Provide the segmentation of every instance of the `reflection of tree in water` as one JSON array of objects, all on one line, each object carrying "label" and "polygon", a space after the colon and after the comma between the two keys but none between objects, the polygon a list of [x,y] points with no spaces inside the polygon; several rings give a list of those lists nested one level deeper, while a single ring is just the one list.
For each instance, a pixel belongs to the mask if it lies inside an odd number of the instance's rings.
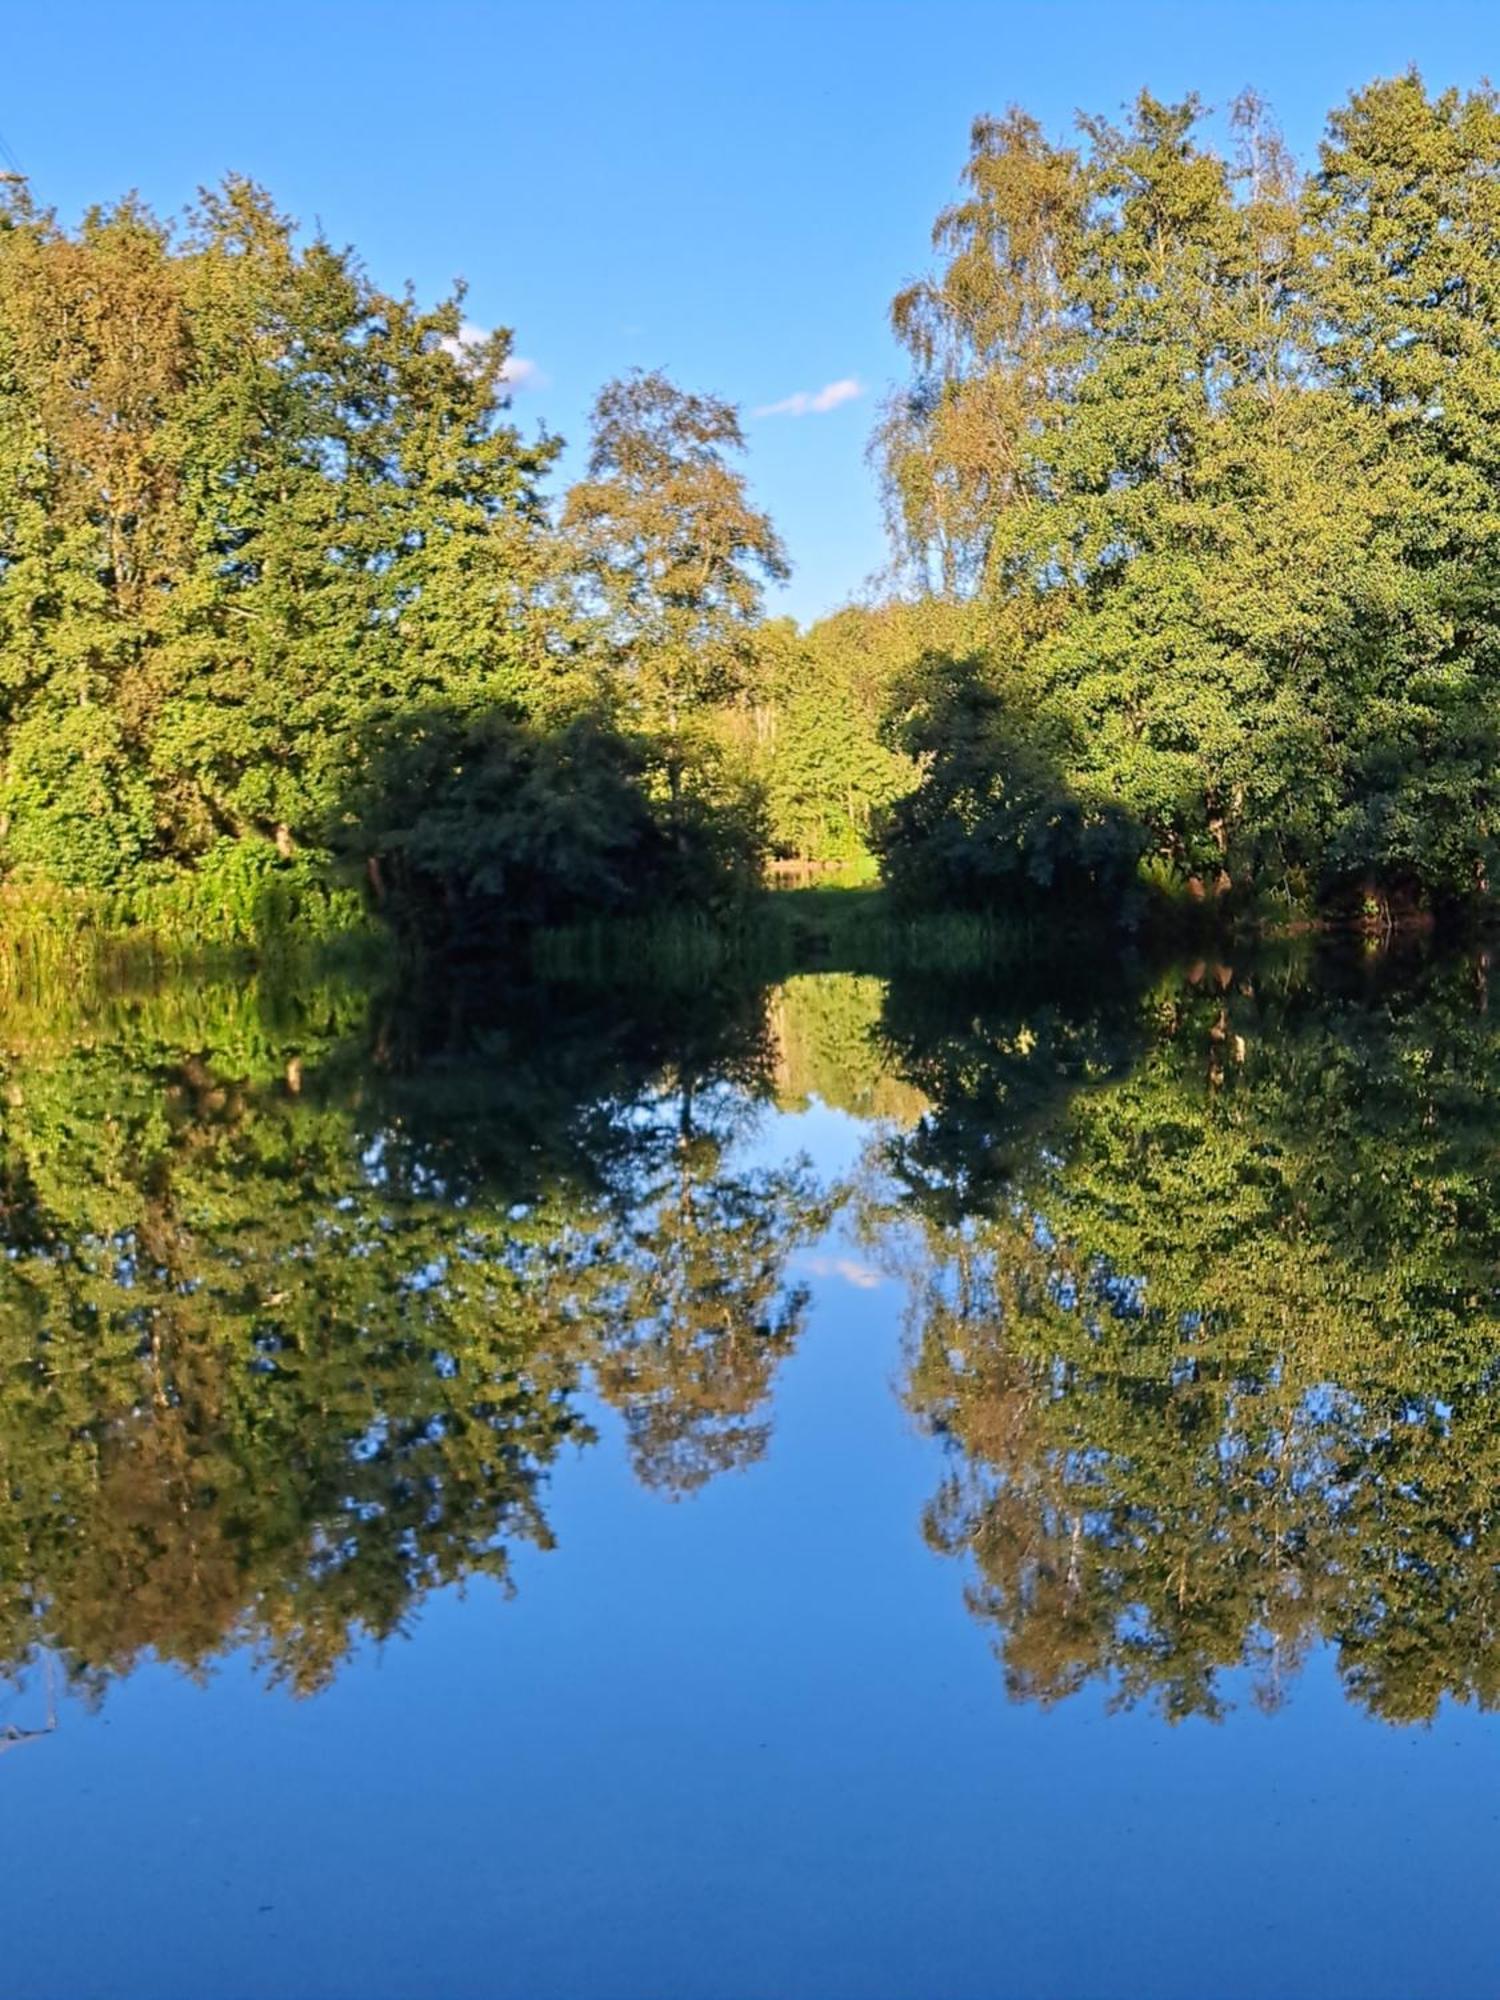
[{"label": "reflection of tree in water", "polygon": [[[1102,1676],[1128,1701],[1151,1697],[1170,1715],[1219,1712],[1223,1670],[1249,1665],[1260,1700],[1276,1701],[1312,1640],[1332,1640],[1349,1693],[1391,1719],[1429,1716],[1444,1693],[1488,1705],[1499,1699],[1496,1490],[1500,1490],[1500,1175],[1492,1145],[1500,1099],[1500,1049],[1472,963],[1383,984],[1232,979],[1209,970],[1163,985],[1136,1008],[1142,1043],[1134,1066],[1093,1068],[1058,1094],[1056,1032],[1034,1013],[990,1014],[924,1045],[932,1116],[887,1145],[901,1215],[921,1217],[924,1241],[913,1272],[912,1403],[953,1454],[926,1526],[935,1545],[972,1561],[971,1607],[997,1628],[997,1648],[1015,1695],[1053,1701]],[[1014,1072],[1034,1058],[1041,1073],[1031,1089]]]},{"label": "reflection of tree in water", "polygon": [[800,1325],[800,1298],[782,1282],[785,1256],[820,1212],[804,1174],[738,1171],[729,1149],[765,1068],[763,1008],[696,1001],[691,1021],[658,1006],[648,1027],[621,1010],[516,1001],[490,1019],[410,1007],[376,1013],[373,1063],[346,996],[309,994],[280,1014],[257,994],[220,988],[143,999],[48,1036],[46,1004],[8,1019],[0,1180],[7,1254],[0,1266],[0,1658],[18,1670],[40,1643],[56,1648],[74,1682],[100,1687],[148,1650],[196,1671],[231,1644],[254,1643],[275,1675],[304,1690],[326,1681],[359,1635],[394,1633],[426,1589],[478,1572],[506,1580],[509,1543],[548,1541],[539,1486],[562,1444],[590,1438],[578,1397],[589,1370],[624,1412],[644,1476],[683,1486],[752,1457],[765,1436],[755,1413]]},{"label": "reflection of tree in water", "polygon": [[621,1286],[600,1318],[594,1365],[601,1394],[624,1413],[636,1473],[649,1486],[679,1493],[695,1489],[718,1472],[749,1464],[763,1455],[770,1433],[764,1410],[773,1371],[801,1333],[807,1301],[804,1287],[787,1288],[783,1274],[788,1250],[815,1232],[823,1211],[806,1170],[732,1171],[721,1138],[690,1128],[681,1134],[675,1155],[651,1186],[649,1199],[629,1228],[628,1252],[619,1260]]},{"label": "reflection of tree in water", "polygon": [[361,1636],[399,1631],[428,1588],[479,1573],[507,1582],[510,1547],[548,1541],[542,1483],[565,1444],[587,1442],[586,1386],[620,1412],[638,1476],[677,1494],[764,1451],[769,1386],[805,1321],[786,1257],[826,1221],[832,1202],[803,1168],[757,1165],[743,1142],[772,1091],[790,1089],[790,1051],[829,1102],[884,1105],[858,1219],[912,1281],[911,1402],[951,1454],[926,1524],[936,1546],[962,1555],[1015,1693],[1052,1701],[1098,1678],[1173,1715],[1219,1712],[1226,1670],[1249,1665],[1262,1700],[1278,1700],[1312,1642],[1332,1640],[1350,1693],[1384,1716],[1429,1716],[1443,1693],[1494,1702],[1500,1464],[1500,1195],[1494,1151],[1500,1060],[1479,961],[1389,978],[1202,969],[1147,989],[1112,969],[1087,988],[897,978],[874,1006],[866,982],[652,995],[649,1010],[589,989],[370,1003],[345,987],[274,994],[204,984],[84,1009],[66,994],[8,1007],[0,1033],[0,1658],[14,1672],[51,1647],[73,1685],[99,1689],[148,1650],[195,1671],[246,1642],[293,1688],[322,1685]]},{"label": "reflection of tree in water", "polygon": [[887,981],[874,975],[832,971],[793,975],[771,991],[771,1027],[775,1050],[775,1086],[778,1105],[787,1110],[804,1110],[812,1099],[860,1118],[907,1123],[918,1117],[926,1105],[920,1093],[898,1075],[883,1025],[888,997]]}]

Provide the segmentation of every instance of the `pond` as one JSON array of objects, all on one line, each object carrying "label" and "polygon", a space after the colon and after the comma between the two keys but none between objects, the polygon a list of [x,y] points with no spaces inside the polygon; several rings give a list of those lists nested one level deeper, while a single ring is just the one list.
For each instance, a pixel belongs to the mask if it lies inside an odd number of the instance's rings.
[{"label": "pond", "polygon": [[1475,948],[1445,956],[1297,952],[1163,967],[1111,959],[967,975],[839,971],[542,985],[272,974],[11,993],[0,1011],[0,1785],[6,1992],[13,1997],[516,1996],[516,2000],[1098,2000],[1098,1996],[1490,1996],[1500,1989],[1500,1587],[1500,995]]}]

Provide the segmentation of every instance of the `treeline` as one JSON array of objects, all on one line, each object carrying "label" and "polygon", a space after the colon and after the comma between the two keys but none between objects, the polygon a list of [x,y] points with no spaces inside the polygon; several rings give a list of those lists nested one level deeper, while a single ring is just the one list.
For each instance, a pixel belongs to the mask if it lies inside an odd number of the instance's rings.
[{"label": "treeline", "polygon": [[427,933],[684,905],[723,909],[761,882],[767,857],[875,865],[904,904],[988,909],[1071,900],[1126,912],[1155,894],[1255,910],[1441,905],[1486,897],[1495,872],[1500,458],[1500,101],[1490,89],[1432,96],[1415,74],[1360,90],[1332,118],[1314,171],[1297,167],[1253,95],[1232,107],[1227,151],[1210,144],[1199,105],[1139,97],[1122,126],[1087,117],[1065,145],[1020,110],[976,122],[962,198],[936,221],[937,268],[893,303],[913,378],[888,404],[874,444],[897,554],[888,598],[803,631],[763,616],[763,590],[788,568],[775,528],[747,492],[735,409],[646,373],[601,392],[584,477],[555,496],[556,437],[523,433],[509,406],[511,335],[468,326],[461,292],[430,309],[376,286],[351,252],[300,235],[257,188],[232,180],[173,228],[130,200],[67,231],[13,187],[0,207],[0,869],[7,880],[187,906],[220,929],[352,908],[355,893]]}]

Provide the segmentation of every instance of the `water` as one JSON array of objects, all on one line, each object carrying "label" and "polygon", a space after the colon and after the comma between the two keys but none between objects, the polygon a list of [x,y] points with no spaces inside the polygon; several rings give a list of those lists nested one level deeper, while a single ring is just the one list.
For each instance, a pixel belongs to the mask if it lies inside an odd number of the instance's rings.
[{"label": "water", "polygon": [[6,1993],[16,1996],[526,1996],[528,2000],[912,1996],[1462,1996],[1500,1992],[1497,1559],[1500,1555],[1500,1041],[1482,952],[1443,958],[1290,958],[1153,969],[1105,962],[980,979],[811,973],[780,981],[398,992],[332,979],[182,982],[165,990],[20,994],[1,1013],[0,1790]]}]

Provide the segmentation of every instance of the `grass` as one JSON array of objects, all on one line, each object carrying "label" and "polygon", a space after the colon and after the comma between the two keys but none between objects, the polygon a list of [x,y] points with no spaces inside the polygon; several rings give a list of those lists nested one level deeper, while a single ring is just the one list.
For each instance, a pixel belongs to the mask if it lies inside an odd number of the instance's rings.
[{"label": "grass", "polygon": [[[0,999],[9,1007],[30,1002],[40,995],[99,998],[162,990],[168,983],[244,983],[262,971],[282,986],[333,977],[363,981],[393,956],[391,938],[368,922],[338,924],[317,921],[322,912],[296,912],[285,922],[270,921],[257,933],[208,909],[159,895],[121,899],[45,886],[6,885],[0,892]],[[333,913],[347,918],[354,904]]]}]

